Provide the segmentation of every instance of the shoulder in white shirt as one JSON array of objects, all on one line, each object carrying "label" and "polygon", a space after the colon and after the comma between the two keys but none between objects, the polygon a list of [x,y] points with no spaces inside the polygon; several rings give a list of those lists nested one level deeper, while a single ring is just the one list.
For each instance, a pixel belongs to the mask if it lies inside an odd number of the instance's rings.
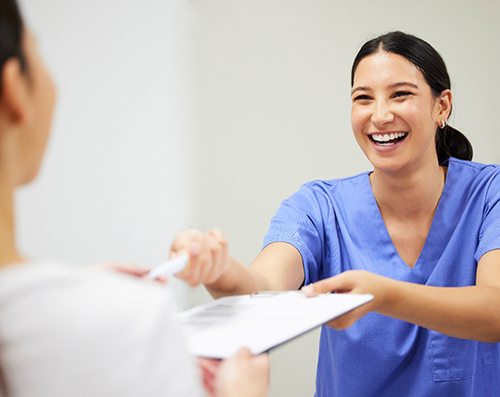
[{"label": "shoulder in white shirt", "polygon": [[88,270],[46,262],[10,266],[0,270],[0,365],[8,396],[50,397],[111,396],[181,396],[192,397],[201,394],[193,362],[184,348],[184,343],[179,326],[175,320],[172,304],[167,291],[160,286],[134,279],[128,276],[105,271]]}]

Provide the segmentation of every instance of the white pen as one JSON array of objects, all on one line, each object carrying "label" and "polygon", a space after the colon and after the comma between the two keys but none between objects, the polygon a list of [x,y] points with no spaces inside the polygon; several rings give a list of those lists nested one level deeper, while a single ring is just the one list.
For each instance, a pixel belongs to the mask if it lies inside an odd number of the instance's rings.
[{"label": "white pen", "polygon": [[152,268],[147,275],[148,278],[157,278],[163,276],[171,276],[183,270],[187,263],[189,259],[189,255],[181,255],[170,259],[163,263]]}]

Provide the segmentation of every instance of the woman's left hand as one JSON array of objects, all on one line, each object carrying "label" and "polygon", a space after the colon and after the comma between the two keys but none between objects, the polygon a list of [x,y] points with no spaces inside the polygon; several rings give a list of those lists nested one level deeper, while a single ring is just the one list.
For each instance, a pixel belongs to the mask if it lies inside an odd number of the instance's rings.
[{"label": "woman's left hand", "polygon": [[378,311],[390,304],[390,289],[392,280],[388,278],[369,272],[361,270],[351,270],[340,274],[303,287],[302,290],[307,296],[314,296],[318,294],[331,292],[344,293],[369,294],[373,295],[374,299],[368,303],[359,307],[340,317],[329,322],[328,325],[336,329],[341,329],[348,328],[360,318],[371,311]]}]

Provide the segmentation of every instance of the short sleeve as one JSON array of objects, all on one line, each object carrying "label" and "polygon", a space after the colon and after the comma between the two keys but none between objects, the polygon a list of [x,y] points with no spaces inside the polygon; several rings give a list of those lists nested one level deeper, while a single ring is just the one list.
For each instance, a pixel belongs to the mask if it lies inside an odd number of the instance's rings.
[{"label": "short sleeve", "polygon": [[318,280],[323,256],[324,234],[322,207],[321,202],[325,200],[321,198],[321,192],[314,188],[314,184],[310,183],[302,186],[300,190],[282,202],[281,205],[272,219],[267,233],[264,239],[264,247],[275,242],[282,242],[290,244],[298,250],[302,258],[305,276],[305,285]]},{"label": "short sleeve", "polygon": [[479,243],[474,256],[475,259],[478,263],[482,256],[488,252],[496,249],[500,249],[500,172],[497,172],[491,179],[485,199],[485,203],[483,221],[479,233]]}]

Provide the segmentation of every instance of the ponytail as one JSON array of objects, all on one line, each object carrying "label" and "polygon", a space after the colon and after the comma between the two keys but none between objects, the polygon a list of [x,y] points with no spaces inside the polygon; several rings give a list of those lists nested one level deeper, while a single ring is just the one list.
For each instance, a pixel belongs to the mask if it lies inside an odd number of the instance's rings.
[{"label": "ponytail", "polygon": [[458,130],[446,124],[443,128],[437,128],[435,141],[439,164],[443,164],[447,160],[452,157],[464,160],[472,160],[473,154],[472,146],[468,139]]}]

